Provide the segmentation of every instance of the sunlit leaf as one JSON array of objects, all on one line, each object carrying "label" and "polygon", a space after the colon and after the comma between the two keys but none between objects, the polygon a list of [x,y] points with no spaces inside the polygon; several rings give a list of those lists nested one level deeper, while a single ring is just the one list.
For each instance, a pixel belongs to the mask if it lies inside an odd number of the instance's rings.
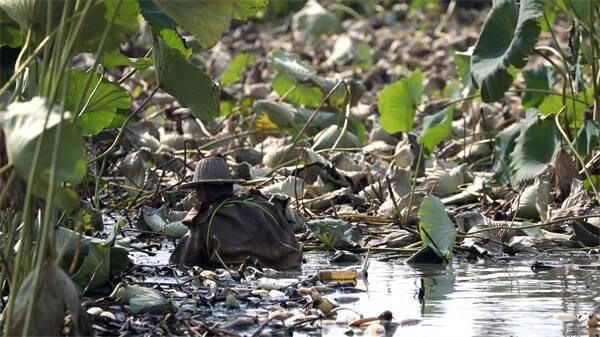
[{"label": "sunlit leaf", "polygon": [[440,253],[440,255],[448,259],[452,259],[452,247],[454,243],[457,232],[454,223],[450,220],[440,199],[430,194],[428,194],[421,203],[419,209],[418,214],[420,221],[419,225],[421,238],[425,244],[434,250]]},{"label": "sunlit leaf", "polygon": [[470,47],[467,51],[463,52],[455,52],[454,58],[456,69],[456,74],[458,75],[463,86],[462,96],[465,97],[473,93],[475,89],[475,84],[474,84],[471,72],[471,60],[474,47]]},{"label": "sunlit leaf", "polygon": [[296,126],[295,117],[298,112],[295,107],[289,104],[285,103],[280,103],[272,102],[264,100],[259,100],[254,103],[253,109],[259,113],[263,113],[267,115],[270,122],[274,123],[277,126],[284,129],[287,128],[291,128]]},{"label": "sunlit leaf", "polygon": [[390,134],[402,131],[407,132],[412,130],[414,119],[415,109],[420,101],[420,96],[423,89],[422,78],[422,72],[418,69],[407,78],[400,79],[393,84],[386,86],[381,92],[379,99],[378,106],[381,117],[380,122],[383,128]]},{"label": "sunlit leaf", "polygon": [[[112,83],[104,79],[101,80],[101,75],[97,73],[93,73],[91,84],[89,85],[85,94],[82,91],[88,75],[83,70],[73,70],[71,73],[71,79],[66,102],[66,109],[73,111],[77,103],[81,96],[85,96],[83,102],[85,110],[78,120],[77,124],[82,134],[87,135],[96,134],[111,124],[118,108],[125,109],[131,107],[131,98],[128,92],[115,83]],[[92,93],[94,94],[88,103],[89,98]],[[99,81],[99,86],[95,88]]]},{"label": "sunlit leaf", "polygon": [[229,64],[225,70],[220,77],[220,82],[223,87],[227,85],[238,81],[243,74],[244,69],[249,65],[256,59],[256,55],[253,53],[241,53],[236,56]]},{"label": "sunlit leaf", "polygon": [[537,40],[541,30],[538,19],[544,12],[544,2],[540,0],[522,0],[518,9],[514,0],[496,0],[492,9],[487,17],[473,52],[471,67],[472,73],[481,93],[482,100],[486,102],[493,102],[502,97],[513,81],[513,77],[507,70],[511,64],[518,68],[524,67],[527,62],[527,57]]},{"label": "sunlit leaf", "polygon": [[270,0],[236,0],[234,8],[234,18],[241,20],[245,20],[252,16],[256,15],[259,11],[267,6]]},{"label": "sunlit leaf", "polygon": [[152,30],[153,35],[160,36],[162,39],[169,47],[180,51],[185,58],[189,58],[192,54],[192,49],[186,47],[184,39],[174,30],[165,28],[159,28],[153,27]]},{"label": "sunlit leaf", "polygon": [[233,14],[235,0],[205,1],[183,1],[161,0],[155,0],[156,5],[170,17],[193,34],[204,48],[210,48],[217,42],[220,37],[229,27]]},{"label": "sunlit leaf", "polygon": [[454,107],[452,105],[432,115],[425,116],[423,120],[423,128],[420,136],[419,137],[419,141],[431,152],[436,145],[450,135],[451,131]]},{"label": "sunlit leaf", "polygon": [[318,106],[323,96],[322,92],[318,87],[296,82],[284,73],[279,73],[272,81],[272,86],[275,91],[283,97],[285,94],[286,99],[295,104],[300,105],[304,105],[312,107]]}]

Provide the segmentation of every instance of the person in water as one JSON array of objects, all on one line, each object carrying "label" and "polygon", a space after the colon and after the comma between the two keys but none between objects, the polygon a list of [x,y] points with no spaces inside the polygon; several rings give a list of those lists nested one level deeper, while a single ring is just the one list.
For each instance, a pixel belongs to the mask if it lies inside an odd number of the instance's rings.
[{"label": "person in water", "polygon": [[298,268],[302,260],[300,246],[288,222],[278,209],[256,190],[246,190],[239,195],[233,194],[233,184],[239,181],[232,178],[228,165],[221,155],[210,158],[201,159],[196,166],[193,182],[182,185],[182,188],[194,188],[199,203],[186,216],[182,222],[191,229],[176,246],[170,258],[170,262],[197,265],[216,265],[222,262],[229,264],[241,264],[249,257],[258,261],[261,266],[279,269],[289,269]]}]

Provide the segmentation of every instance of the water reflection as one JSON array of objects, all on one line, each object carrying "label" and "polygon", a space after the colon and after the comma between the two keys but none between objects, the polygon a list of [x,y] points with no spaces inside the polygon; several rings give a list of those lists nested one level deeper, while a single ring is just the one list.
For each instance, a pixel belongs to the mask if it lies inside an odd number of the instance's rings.
[{"label": "water reflection", "polygon": [[[600,304],[600,273],[595,270],[583,270],[573,267],[558,268],[544,271],[533,272],[531,268],[532,260],[513,259],[505,261],[483,262],[471,262],[466,260],[454,259],[453,263],[446,266],[421,265],[409,266],[399,262],[383,262],[372,260],[369,271],[368,286],[360,280],[358,286],[368,290],[359,296],[361,300],[353,304],[354,308],[366,316],[379,315],[385,310],[390,310],[397,321],[409,318],[422,320],[419,325],[399,327],[394,336],[431,336],[435,334],[452,336],[589,336],[585,322],[575,321],[564,322],[554,319],[554,314],[566,312],[577,315],[594,311],[595,306]],[[319,269],[332,268],[326,261],[327,254],[307,254],[309,263],[303,267],[303,274],[309,274]],[[324,329],[323,336],[340,336],[346,329],[342,327]],[[546,260],[568,265],[570,259],[553,257]],[[419,299],[419,292],[423,287],[422,300]],[[590,263],[589,259],[576,262]],[[344,316],[337,319],[344,320]]]}]

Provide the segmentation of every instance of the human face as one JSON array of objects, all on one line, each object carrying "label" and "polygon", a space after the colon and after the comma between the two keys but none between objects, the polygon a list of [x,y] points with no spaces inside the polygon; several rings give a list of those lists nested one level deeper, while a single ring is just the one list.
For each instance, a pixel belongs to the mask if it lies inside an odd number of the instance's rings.
[{"label": "human face", "polygon": [[195,190],[198,201],[201,202],[201,203],[206,202],[207,196],[206,186],[202,184],[198,185],[197,185]]}]

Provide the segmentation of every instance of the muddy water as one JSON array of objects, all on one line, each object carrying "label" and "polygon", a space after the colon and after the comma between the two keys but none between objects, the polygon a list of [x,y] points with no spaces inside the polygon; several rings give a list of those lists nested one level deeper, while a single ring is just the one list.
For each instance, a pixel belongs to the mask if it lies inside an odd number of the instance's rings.
[{"label": "muddy water", "polygon": [[[587,324],[582,321],[560,321],[553,316],[560,313],[581,314],[593,312],[596,306],[600,305],[600,271],[583,269],[599,265],[599,257],[567,257],[563,256],[518,258],[476,262],[455,258],[449,266],[441,267],[428,265],[420,266],[405,265],[401,259],[390,261],[380,261],[383,255],[371,257],[367,279],[358,279],[357,287],[365,292],[353,294],[332,294],[333,298],[345,295],[358,297],[360,301],[345,305],[367,316],[377,316],[387,309],[392,312],[396,321],[415,319],[420,320],[419,324],[397,327],[394,336],[588,336]],[[319,270],[355,266],[360,268],[360,264],[329,264],[327,260],[331,253],[306,253],[307,262],[300,273],[284,273],[283,277],[305,277]],[[293,336],[344,336],[349,330],[345,322],[358,317],[348,311],[340,311],[336,319],[341,324],[323,324],[320,330],[308,332],[296,331]],[[150,257],[134,252],[136,263],[150,265],[162,265],[168,262],[168,252],[160,250],[158,256]],[[541,261],[558,267],[549,270],[533,271],[531,265],[536,261]],[[418,293],[423,283],[425,287],[424,300],[419,300]]]},{"label": "muddy water", "polygon": [[[577,321],[563,322],[554,318],[555,314],[566,312],[576,314],[593,311],[600,302],[600,272],[596,270],[585,270],[575,267],[574,263],[597,264],[598,258],[584,258],[552,257],[545,260],[554,264],[562,264],[560,268],[535,272],[531,268],[532,263],[543,259],[513,259],[490,262],[472,262],[455,258],[451,266],[441,267],[424,266],[413,267],[397,262],[371,261],[367,281],[359,280],[358,287],[365,289],[365,293],[355,295],[360,297],[360,301],[349,305],[365,315],[378,315],[385,310],[390,310],[397,321],[409,318],[422,320],[418,325],[399,327],[393,336],[588,336],[586,323]],[[308,264],[304,266],[303,273],[307,274],[328,266],[325,254],[308,254]],[[342,327],[324,327],[323,336],[339,336],[348,329]],[[422,302],[417,298],[422,278],[425,285],[425,298]]]}]

